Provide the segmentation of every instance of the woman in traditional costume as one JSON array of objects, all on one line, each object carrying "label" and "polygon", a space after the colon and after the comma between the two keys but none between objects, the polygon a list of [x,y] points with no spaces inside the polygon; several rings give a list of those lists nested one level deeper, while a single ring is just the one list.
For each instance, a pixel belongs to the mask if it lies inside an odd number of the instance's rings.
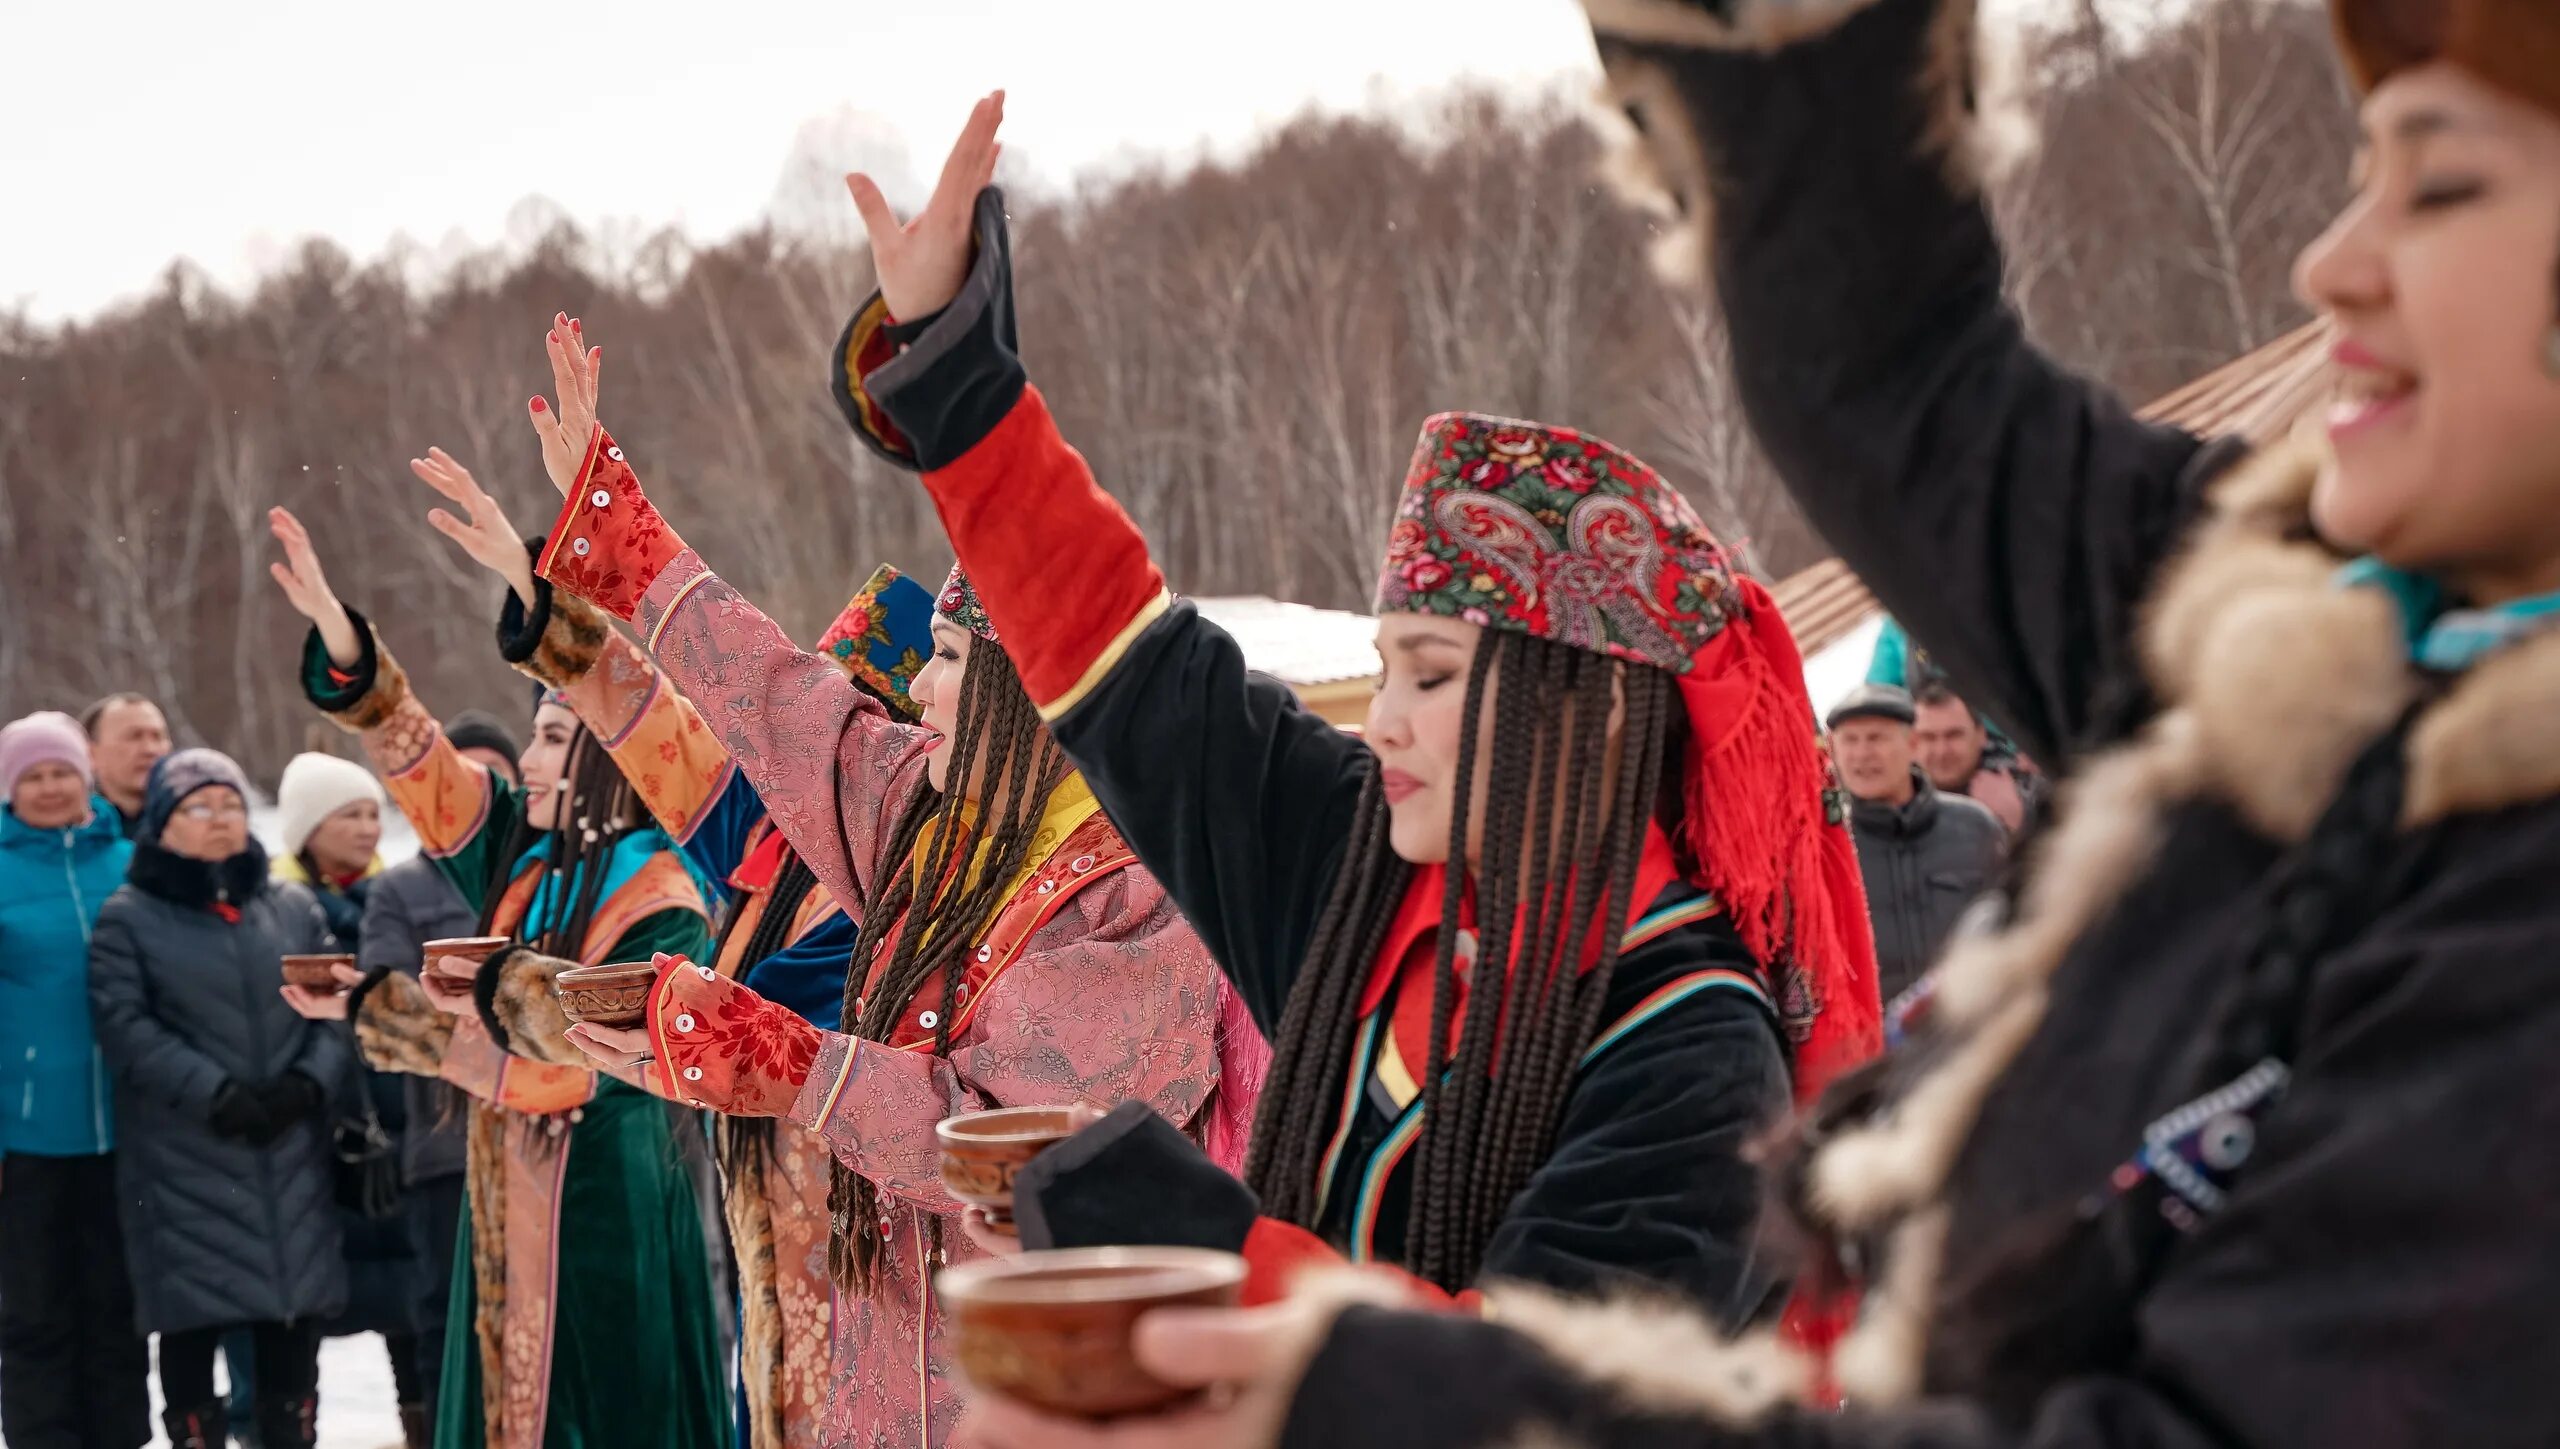
[{"label": "woman in traditional costume", "polygon": [[[559,694],[619,765],[643,805],[721,894],[726,908],[708,964],[818,1027],[838,1024],[859,926],[773,824],[759,796],[694,708],[599,610],[533,576],[531,555],[495,501],[449,455],[434,451],[414,469],[462,513],[434,510],[429,521],[509,584],[499,627],[503,655]],[[740,1352],[747,1449],[812,1449],[822,1442],[835,1314],[828,1250],[833,1151],[818,1134],[771,1117],[721,1116],[712,1119],[741,1303]],[[894,718],[912,724],[919,715],[906,687],[931,651],[932,594],[887,564],[864,583],[815,648]],[[548,1010],[508,1023],[516,1039],[541,1041],[543,1058],[582,1062],[583,1032]],[[524,953],[509,968],[543,978],[570,964]],[[542,1002],[537,979],[513,999]],[[663,1087],[663,1076],[634,1075],[641,1086]]]},{"label": "woman in traditional costume", "polygon": [[659,950],[704,954],[711,941],[704,889],[671,839],[644,819],[628,782],[567,705],[546,691],[537,709],[520,790],[454,749],[369,624],[336,598],[301,524],[281,508],[271,518],[287,560],[272,571],[294,608],[312,622],[301,674],[311,702],[360,739],[426,852],[480,913],[484,930],[520,943],[483,966],[472,994],[432,1001],[415,979],[386,969],[361,978],[343,998],[287,991],[305,1015],[349,1017],[373,1066],[441,1078],[471,1094],[468,1254],[458,1256],[436,1442],[445,1449],[649,1443],[710,1449],[734,1443],[719,1366],[719,1335],[700,1216],[666,1104],[588,1067],[511,1056],[505,1020],[538,1012],[508,960],[525,952],[590,963],[646,960]]},{"label": "woman in traditional costume", "polygon": [[786,1117],[833,1148],[832,1261],[843,1296],[825,1442],[941,1445],[958,1419],[932,1281],[938,1267],[979,1251],[954,1224],[962,1206],[942,1188],[935,1124],[976,1107],[1139,1103],[1198,1138],[1242,1138],[1223,1062],[1253,1045],[1222,1030],[1217,974],[1200,943],[1048,734],[966,579],[955,571],[936,601],[933,655],[909,684],[924,724],[899,723],[823,656],[802,651],[685,545],[645,496],[622,451],[595,421],[595,362],[581,325],[559,316],[549,339],[560,403],[532,402],[549,472],[567,497],[536,570],[557,588],[634,625],[670,681],[691,698],[815,877],[863,924],[842,998],[841,1031],[824,1031],[745,985],[671,951],[651,996],[645,1032],[580,1031],[582,1040],[609,1066],[649,1073],[680,1099],[736,1116]]},{"label": "woman in traditional costume", "polygon": [[2000,252],[1980,190],[1967,0],[1592,4],[1603,63],[1705,235],[1754,427],[1816,524],[1955,679],[2070,781],[2006,918],[1952,945],[1910,1039],[1809,1123],[1791,1179],[1796,1210],[1870,1271],[1863,1318],[1833,1361],[1852,1411],[1817,1414],[1784,1401],[1791,1375],[1687,1316],[1603,1305],[1507,1304],[1500,1325],[1366,1309],[1160,1321],[1141,1336],[1163,1372],[1244,1381],[1224,1412],[1098,1436],[997,1415],[995,1443],[1397,1446],[1512,1444],[2008,1449],[2188,1446],[2539,1446],[2560,1443],[2550,1305],[2560,1296],[2560,1078],[2550,1060],[2560,1029],[2560,898],[2549,885],[2560,839],[2560,381],[2560,9],[2544,0],[2336,0],[2338,35],[2365,102],[2357,193],[2297,268],[2298,290],[2334,327],[2339,396],[2325,432],[2257,453],[2146,423],[2032,349],[2002,297]]},{"label": "woman in traditional costume", "polygon": [[[1748,1147],[1787,1112],[1791,1083],[1809,1089],[1878,1047],[1877,978],[1852,849],[1827,782],[1794,643],[1765,590],[1739,571],[1678,494],[1636,457],[1570,429],[1455,413],[1425,423],[1384,562],[1377,601],[1383,676],[1362,737],[1336,729],[1247,665],[1234,639],[1169,592],[1137,529],[1063,439],[1018,359],[1001,196],[949,184],[905,229],[857,182],[884,289],[858,312],[839,350],[838,394],[863,438],[922,477],[1040,712],[1271,1035],[1275,1054],[1246,1181],[1253,1195],[1210,1221],[1181,1193],[1189,1221],[1089,1206],[1116,1181],[1197,1176],[1141,1122],[1094,1127],[1093,1171],[1029,1175],[1051,1241],[1210,1241],[1246,1252],[1266,1293],[1285,1269],[1328,1259],[1401,1265],[1436,1293],[1469,1296],[1485,1278],[1668,1289],[1736,1325],[1763,1317],[1784,1293],[1752,1236],[1763,1187]],[[998,96],[982,104],[956,154],[992,144]],[[1080,540],[1069,564],[1040,539]]]}]

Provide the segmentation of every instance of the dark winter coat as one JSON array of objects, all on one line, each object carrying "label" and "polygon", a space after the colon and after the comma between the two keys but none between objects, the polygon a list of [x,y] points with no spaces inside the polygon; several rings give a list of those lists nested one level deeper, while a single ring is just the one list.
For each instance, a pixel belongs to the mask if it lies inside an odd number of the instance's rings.
[{"label": "dark winter coat", "polygon": [[[357,951],[359,968],[367,973],[385,967],[416,977],[422,968],[424,941],[476,935],[479,916],[427,857],[418,855],[370,880]],[[414,1185],[466,1171],[467,1098],[434,1078],[403,1074],[399,1078],[403,1093],[401,1151],[404,1183]]]},{"label": "dark winter coat", "polygon": [[[338,1218],[348,1276],[348,1307],[323,1326],[324,1335],[334,1337],[366,1332],[401,1333],[414,1330],[424,1267],[416,1253],[407,1216],[397,1211],[370,1217],[346,1189],[361,1169],[341,1162]],[[331,1109],[341,1155],[371,1150],[364,1145],[375,1127],[386,1138],[389,1169],[396,1181],[406,1182],[401,1170],[407,1133],[409,1084],[422,1079],[367,1068],[359,1060],[332,1098]],[[369,917],[369,901],[384,873],[363,877],[343,887],[317,882],[300,861],[278,861],[276,879],[301,883],[315,897],[338,948],[364,960],[363,924]]]},{"label": "dark winter coat", "polygon": [[256,849],[217,866],[138,845],[129,881],[106,901],[91,947],[91,991],[98,1037],[115,1077],[120,1205],[141,1330],[164,1333],[222,1324],[326,1318],[345,1307],[346,1278],[334,1214],[327,1111],[313,1111],[262,1147],[211,1125],[220,1093],[297,1072],[333,1093],[353,1067],[345,1032],[298,1017],[279,995],[281,954],[330,950],[324,916],[307,889],[268,881],[264,856]]},{"label": "dark winter coat", "polygon": [[1883,998],[1891,1003],[1924,973],[1968,905],[1996,879],[2005,848],[2006,831],[1988,808],[1968,798],[1941,792],[1915,767],[1915,792],[1903,805],[1862,799],[1852,802],[1851,824],[1876,942]]},{"label": "dark winter coat", "polygon": [[[1824,1226],[1875,1247],[1863,1319],[1834,1362],[1856,1412],[1766,1411],[1786,1377],[1644,1309],[1505,1302],[1498,1325],[1354,1309],[1335,1323],[1297,1397],[1289,1445],[1831,1446],[1835,1449],[2272,1449],[2276,1446],[2503,1449],[2560,1444],[2551,1305],[2560,1300],[2560,891],[2560,633],[2532,637],[2443,682],[2417,678],[2391,601],[2332,582],[2341,560],[2306,528],[2318,446],[2274,449],[2241,465],[2176,428],[2148,425],[2030,349],[2002,299],[2002,264],[1967,150],[1971,5],[1944,0],[1748,6],[1740,35],[1704,7],[1593,6],[1610,76],[1711,235],[1740,384],[1763,445],[1820,530],[1983,708],[2073,781],[2006,929],[1950,944],[1927,1015],[1873,1083],[1804,1168]],[[2324,813],[2363,806],[2397,759],[2407,781],[2367,825]],[[2271,1034],[2235,1038],[2221,1024],[2251,999]],[[2224,1074],[2233,1043],[2289,1075]]]}]

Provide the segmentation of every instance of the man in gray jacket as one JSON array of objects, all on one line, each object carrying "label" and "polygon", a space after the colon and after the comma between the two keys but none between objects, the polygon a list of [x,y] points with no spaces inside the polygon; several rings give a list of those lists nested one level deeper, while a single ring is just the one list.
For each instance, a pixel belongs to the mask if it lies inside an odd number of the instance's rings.
[{"label": "man in gray jacket", "polygon": [[1939,791],[1916,761],[1913,697],[1897,686],[1864,684],[1835,706],[1827,720],[1834,757],[1853,800],[1851,823],[1875,935],[1883,996],[1888,1005],[1910,988],[1926,971],[1967,905],[1998,875],[2007,833],[1996,816],[1971,798]]}]

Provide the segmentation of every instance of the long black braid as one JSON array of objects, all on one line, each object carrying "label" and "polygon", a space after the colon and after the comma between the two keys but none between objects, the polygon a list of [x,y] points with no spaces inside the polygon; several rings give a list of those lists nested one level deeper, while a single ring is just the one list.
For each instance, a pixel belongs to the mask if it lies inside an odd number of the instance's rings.
[{"label": "long black braid", "polygon": [[[1477,961],[1455,1052],[1448,1043],[1458,1017],[1457,932],[1438,933],[1422,1136],[1418,1143],[1406,1266],[1453,1291],[1471,1282],[1511,1201],[1550,1150],[1565,1096],[1611,985],[1647,825],[1675,805],[1662,786],[1683,742],[1670,674],[1508,631],[1487,631],[1479,645],[1464,699],[1456,780],[1472,781],[1479,772],[1479,735],[1491,744],[1476,885]],[[1279,1028],[1246,1176],[1272,1216],[1315,1227],[1325,1155],[1346,1078],[1366,1065],[1351,1060],[1363,988],[1411,872],[1388,848],[1385,803],[1373,780],[1361,795],[1344,858]],[[1442,920],[1461,918],[1472,798],[1463,790],[1454,803]],[[1623,748],[1614,791],[1605,791],[1609,718],[1624,696]],[[1592,970],[1576,970],[1583,942],[1600,950]]]},{"label": "long black braid", "polygon": [[[950,759],[950,788],[938,792],[923,784],[904,807],[889,840],[847,974],[842,1029],[866,1041],[889,1041],[924,984],[939,978],[944,1005],[934,1029],[936,1054],[948,1054],[958,987],[979,934],[1001,908],[1006,885],[1028,862],[1048,800],[1071,769],[1038,715],[1008,655],[996,643],[976,641],[962,673]],[[830,1268],[840,1286],[868,1292],[882,1243],[880,1196],[870,1181],[837,1162],[830,1184]],[[973,808],[961,788],[975,778],[980,797]],[[984,857],[973,870],[968,863],[983,847]],[[923,860],[909,866],[922,845]]]},{"label": "long black braid", "polygon": [[[2158,1181],[2149,1179],[2128,1192],[2098,1191],[2023,1228],[1972,1270],[1946,1283],[1938,1316],[1947,1361],[1984,1383],[2031,1384],[2094,1364],[2120,1362],[2134,1349],[2135,1323],[2119,1306],[2140,1296],[2172,1247],[2177,1231]],[[2356,937],[2395,896],[2387,878],[2405,806],[2408,779],[2407,742],[2424,699],[2360,754],[2311,832],[2276,861],[2258,890],[2260,929],[2226,982],[2191,1089],[2199,1095],[2230,1083],[2263,1062],[2292,1063],[2318,961]]]}]

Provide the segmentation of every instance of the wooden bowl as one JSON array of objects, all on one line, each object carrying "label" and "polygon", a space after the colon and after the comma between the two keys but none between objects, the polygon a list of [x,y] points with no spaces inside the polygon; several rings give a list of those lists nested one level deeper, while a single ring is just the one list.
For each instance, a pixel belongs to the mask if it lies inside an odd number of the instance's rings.
[{"label": "wooden bowl", "polygon": [[434,977],[442,988],[452,993],[471,990],[471,978],[453,976],[436,969],[436,962],[443,956],[457,956],[481,963],[513,943],[510,937],[486,937],[442,938],[422,943],[423,973]]},{"label": "wooden bowl", "polygon": [[1046,1148],[1070,1136],[1086,1122],[1067,1107],[1014,1107],[972,1112],[938,1122],[935,1132],[941,1147],[941,1172],[945,1188],[956,1198],[978,1209],[989,1228],[1008,1237],[1016,1232],[1012,1213],[1014,1180],[1019,1169]]},{"label": "wooden bowl", "polygon": [[350,989],[339,983],[331,968],[342,965],[352,968],[356,965],[356,956],[345,953],[313,953],[309,954],[288,954],[281,957],[281,972],[284,983],[322,994],[341,994]]},{"label": "wooden bowl", "polygon": [[612,1028],[635,1028],[645,1024],[648,996],[658,974],[652,961],[574,967],[559,972],[553,984],[564,1014],[573,1022]]},{"label": "wooden bowl", "polygon": [[1003,1395],[1055,1414],[1098,1419],[1160,1410],[1195,1392],[1156,1380],[1137,1364],[1129,1341],[1134,1324],[1145,1312],[1167,1306],[1235,1306],[1241,1295],[1247,1265],[1235,1254],[1196,1248],[1116,1247],[1027,1253],[1016,1257],[981,1259],[942,1271],[935,1282],[954,1356],[975,1390]]}]

